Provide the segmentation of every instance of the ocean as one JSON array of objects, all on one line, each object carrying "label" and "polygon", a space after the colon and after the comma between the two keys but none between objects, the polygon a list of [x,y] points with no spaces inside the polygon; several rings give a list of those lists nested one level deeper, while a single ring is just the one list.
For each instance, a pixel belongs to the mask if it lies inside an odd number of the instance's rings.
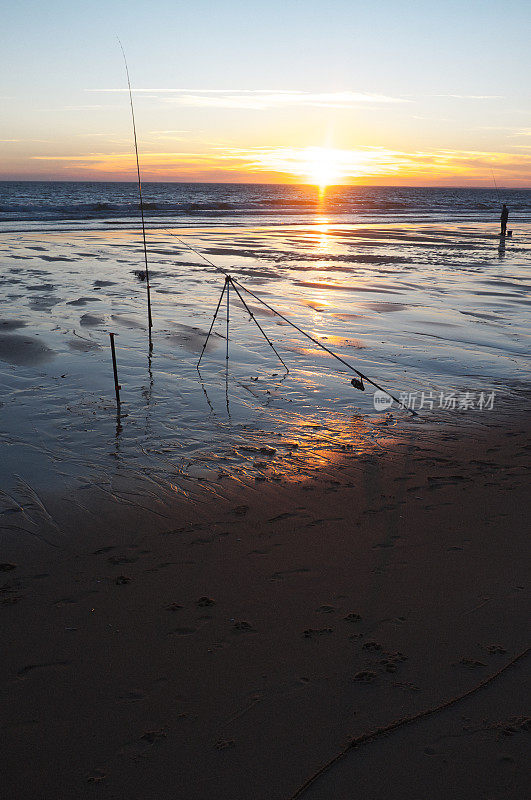
[{"label": "ocean", "polygon": [[[227,184],[147,183],[143,187],[145,209],[150,225],[157,226],[173,221],[182,224],[220,220],[274,222],[305,220],[316,214],[324,214],[332,220],[353,223],[363,222],[432,221],[492,221],[499,217],[500,201],[509,204],[512,220],[528,220],[531,210],[531,190],[497,188],[468,189],[334,186],[328,188],[320,198],[317,188],[311,186]],[[0,182],[0,230],[23,230],[30,226],[50,227],[58,223],[83,223],[92,228],[102,224],[126,224],[137,219],[139,211],[137,183],[59,182]]]}]

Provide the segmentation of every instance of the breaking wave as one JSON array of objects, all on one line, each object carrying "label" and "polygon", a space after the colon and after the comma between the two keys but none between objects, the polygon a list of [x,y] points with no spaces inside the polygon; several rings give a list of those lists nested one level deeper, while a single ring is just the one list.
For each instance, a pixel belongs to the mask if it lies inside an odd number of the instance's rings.
[{"label": "breaking wave", "polygon": [[[329,187],[321,198],[315,187],[274,185],[146,183],[143,187],[145,212],[151,221],[202,217],[233,216],[237,217],[270,215],[279,218],[291,215],[319,214],[381,220],[391,219],[448,220],[458,217],[464,220],[493,220],[499,216],[500,198],[494,189],[460,189],[384,187]],[[97,220],[104,222],[137,220],[140,212],[136,183],[11,182],[0,182],[0,222],[25,221],[39,222]],[[501,189],[502,199],[510,206],[511,218],[526,218],[531,210],[531,190]]]}]

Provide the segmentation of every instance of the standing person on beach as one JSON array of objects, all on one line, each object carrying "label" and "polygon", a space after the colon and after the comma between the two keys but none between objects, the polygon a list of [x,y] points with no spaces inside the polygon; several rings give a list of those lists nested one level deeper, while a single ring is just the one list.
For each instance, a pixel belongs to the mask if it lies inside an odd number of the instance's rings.
[{"label": "standing person on beach", "polygon": [[507,224],[509,213],[505,202],[503,205],[500,219],[501,223],[501,235],[504,236],[506,235]]}]

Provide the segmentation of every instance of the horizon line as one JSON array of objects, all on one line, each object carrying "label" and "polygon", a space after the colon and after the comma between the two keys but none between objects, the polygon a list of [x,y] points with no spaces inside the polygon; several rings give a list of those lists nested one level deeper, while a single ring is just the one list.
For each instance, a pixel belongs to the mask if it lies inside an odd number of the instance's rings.
[{"label": "horizon line", "polygon": [[[179,180],[141,180],[142,185],[153,184],[199,185],[238,186],[295,186],[320,189],[318,185],[305,182],[265,182],[243,181],[201,181]],[[403,184],[399,183],[389,184],[382,184],[340,183],[338,184],[328,184],[324,189],[337,188],[397,188],[432,189],[491,189],[492,186],[456,184]],[[126,180],[112,180],[96,179],[92,180],[43,178],[0,178],[0,183],[98,183],[107,184],[112,183],[137,184],[138,180],[133,178]],[[531,185],[497,187],[509,190],[531,190]]]}]

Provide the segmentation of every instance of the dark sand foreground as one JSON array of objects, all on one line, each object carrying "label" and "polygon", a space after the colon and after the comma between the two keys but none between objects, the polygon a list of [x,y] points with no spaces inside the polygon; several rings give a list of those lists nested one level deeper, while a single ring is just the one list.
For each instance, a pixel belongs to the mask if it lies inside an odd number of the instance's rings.
[{"label": "dark sand foreground", "polygon": [[529,450],[522,421],[479,434],[464,427],[455,433],[418,430],[389,438],[389,448],[349,457],[299,483],[258,482],[251,489],[226,480],[213,490],[211,485],[193,502],[168,494],[133,505],[90,493],[45,499],[43,534],[56,548],[30,535],[3,535],[0,612],[3,633],[0,690],[3,797],[30,800],[132,798],[140,800],[288,800],[307,779],[355,738],[460,697],[487,680],[484,688],[442,709],[361,743],[325,773],[301,796],[322,800],[524,798],[526,791],[525,754],[528,734],[523,698],[530,659],[521,655],[527,648],[525,580],[529,507],[525,473]]}]

